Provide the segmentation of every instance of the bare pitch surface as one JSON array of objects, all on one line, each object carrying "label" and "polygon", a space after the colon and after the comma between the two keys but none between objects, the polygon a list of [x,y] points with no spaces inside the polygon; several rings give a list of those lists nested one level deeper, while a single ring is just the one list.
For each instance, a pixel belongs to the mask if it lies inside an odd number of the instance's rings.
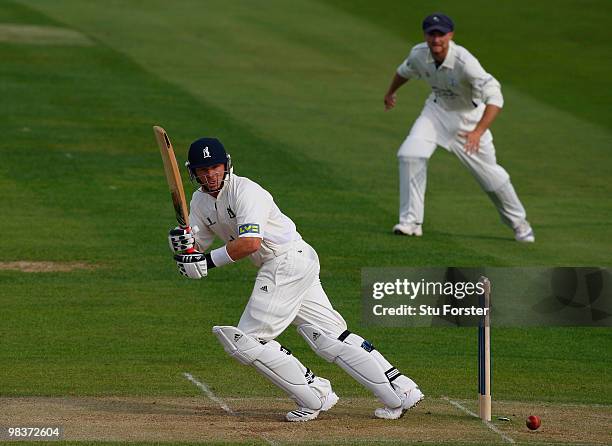
[{"label": "bare pitch surface", "polygon": [[[82,398],[0,398],[0,414],[4,425],[58,425],[64,427],[64,440],[152,442],[162,441],[183,442],[210,442],[221,441],[243,443],[258,442],[272,444],[323,443],[327,444],[376,442],[395,443],[456,443],[501,444],[507,443],[607,444],[612,426],[612,406],[543,404],[516,402],[495,402],[493,426],[500,432],[494,431],[478,419],[464,413],[444,399],[427,399],[399,420],[392,421],[375,419],[372,414],[377,405],[374,399],[344,398],[329,412],[322,414],[317,421],[305,423],[287,423],[283,418],[285,413],[295,407],[288,399],[268,398],[228,398],[224,400],[233,412],[229,413],[215,402],[203,397],[118,397]],[[543,418],[543,426],[536,432],[529,432],[523,421],[533,410]],[[475,409],[475,401],[460,401],[462,405]],[[510,421],[498,421],[496,416],[510,417]]]},{"label": "bare pitch surface", "polygon": [[92,265],[82,262],[63,262],[41,261],[13,261],[11,262],[0,262],[0,271],[17,271],[30,273],[51,272],[68,272],[81,269],[90,270],[96,267]]},{"label": "bare pitch surface", "polygon": [[65,45],[88,46],[93,45],[93,41],[89,39],[86,35],[72,29],[53,26],[31,25],[16,24],[0,23],[0,42],[37,45]]}]

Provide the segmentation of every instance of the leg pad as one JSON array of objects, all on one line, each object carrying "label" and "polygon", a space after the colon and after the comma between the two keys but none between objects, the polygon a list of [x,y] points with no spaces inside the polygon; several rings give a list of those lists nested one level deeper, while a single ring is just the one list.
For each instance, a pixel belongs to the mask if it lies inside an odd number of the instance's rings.
[{"label": "leg pad", "polygon": [[228,354],[244,364],[253,366],[263,375],[283,390],[301,407],[317,410],[322,408],[322,398],[331,392],[331,386],[328,380],[317,377],[286,349],[274,340],[263,343],[251,336],[232,326],[214,326],[213,331]]}]

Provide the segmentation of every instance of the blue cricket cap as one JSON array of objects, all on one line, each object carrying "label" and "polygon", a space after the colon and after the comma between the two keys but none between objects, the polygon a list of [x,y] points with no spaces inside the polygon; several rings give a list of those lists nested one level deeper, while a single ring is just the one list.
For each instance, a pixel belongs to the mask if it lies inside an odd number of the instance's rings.
[{"label": "blue cricket cap", "polygon": [[425,33],[430,33],[436,31],[446,34],[450,32],[454,31],[454,23],[451,18],[444,14],[440,13],[435,13],[428,16],[424,19],[422,24],[422,28]]}]

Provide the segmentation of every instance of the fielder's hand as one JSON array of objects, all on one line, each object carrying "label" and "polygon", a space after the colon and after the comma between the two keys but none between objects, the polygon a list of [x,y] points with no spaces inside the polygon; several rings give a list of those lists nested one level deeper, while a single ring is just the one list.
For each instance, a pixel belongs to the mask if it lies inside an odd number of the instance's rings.
[{"label": "fielder's hand", "polygon": [[480,147],[480,140],[483,132],[476,130],[469,132],[461,132],[458,134],[460,137],[465,139],[464,150],[469,155],[474,154],[478,152]]},{"label": "fielder's hand", "polygon": [[387,111],[391,109],[396,106],[397,97],[395,93],[391,94],[389,94],[385,95],[384,99],[385,111]]},{"label": "fielder's hand", "polygon": [[180,274],[191,279],[200,279],[207,276],[207,264],[204,253],[196,252],[188,254],[176,254],[174,257]]},{"label": "fielder's hand", "polygon": [[197,225],[193,228],[188,227],[186,228],[182,228],[177,226],[169,231],[168,239],[169,245],[171,250],[174,254],[184,252],[191,249],[195,249],[195,241],[194,236],[198,231]]}]

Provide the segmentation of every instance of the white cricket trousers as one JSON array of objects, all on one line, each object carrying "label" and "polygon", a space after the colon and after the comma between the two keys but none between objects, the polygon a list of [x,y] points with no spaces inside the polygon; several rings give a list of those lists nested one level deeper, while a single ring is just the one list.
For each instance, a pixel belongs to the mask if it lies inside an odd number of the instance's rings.
[{"label": "white cricket trousers", "polygon": [[503,222],[514,229],[526,221],[526,213],[510,181],[509,175],[504,168],[497,164],[492,134],[488,129],[481,137],[479,152],[468,156],[463,147],[465,140],[458,136],[458,132],[465,132],[473,130],[481,118],[484,108],[484,104],[468,113],[445,110],[429,99],[421,114],[412,127],[410,133],[400,147],[397,154],[399,163],[400,195],[399,222],[403,224],[422,224],[424,217],[424,201],[426,186],[428,160],[439,146],[456,155],[472,174],[494,203]]},{"label": "white cricket trousers", "polygon": [[[346,323],[340,314],[334,310],[320,283],[319,276],[320,265],[316,251],[303,240],[297,242],[286,252],[264,263],[259,270],[251,296],[239,322],[238,327],[241,331],[260,340],[269,341],[277,337],[291,324],[298,326],[308,324],[324,332],[329,338],[336,339],[339,346],[346,345],[338,355],[346,366],[342,367],[350,375],[369,389],[385,403],[400,401],[398,395],[410,389],[417,387],[416,383],[393,367],[378,350],[366,350],[363,346],[364,340],[356,334],[348,332]],[[318,376],[309,386],[320,395],[326,395],[332,390],[329,381]],[[355,343],[350,347],[339,340],[341,334]],[[307,369],[299,362],[300,368],[306,373]],[[318,352],[320,356],[329,359]],[[388,381],[388,386],[382,385]]]},{"label": "white cricket trousers", "polygon": [[245,333],[262,340],[268,341],[276,338],[291,324],[298,326],[306,323],[314,325],[336,338],[347,329],[346,323],[341,315],[334,310],[320,282],[319,276],[320,266],[316,251],[304,240],[293,242],[290,249],[282,254],[264,263],[259,270],[252,293],[237,327]]}]

